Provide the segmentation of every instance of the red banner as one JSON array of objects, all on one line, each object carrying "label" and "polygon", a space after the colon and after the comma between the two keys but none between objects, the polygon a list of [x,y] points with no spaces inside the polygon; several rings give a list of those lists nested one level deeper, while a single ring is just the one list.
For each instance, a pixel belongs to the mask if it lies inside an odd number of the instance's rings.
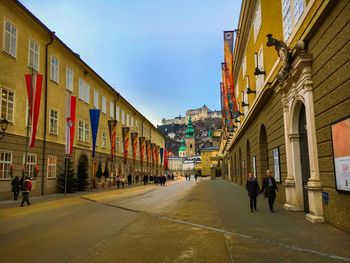
[{"label": "red banner", "polygon": [[144,146],[145,142],[145,137],[139,137],[140,153],[140,163],[142,168],[144,156],[145,144]]},{"label": "red banner", "polygon": [[113,159],[115,153],[116,137],[116,128],[118,121],[116,120],[108,120],[108,124],[110,139],[111,149],[111,153]]},{"label": "red banner", "polygon": [[147,166],[149,165],[150,161],[151,153],[150,144],[150,140],[146,140],[146,152]]},{"label": "red banner", "polygon": [[72,151],[74,140],[75,121],[76,117],[76,96],[71,96],[70,93],[67,97],[67,102],[66,107],[67,105],[66,120],[66,138],[65,153],[68,154],[72,154]]},{"label": "red banner", "polygon": [[122,127],[123,144],[124,160],[124,164],[126,164],[127,160],[129,144],[129,129],[130,131],[129,127]]},{"label": "red banner", "polygon": [[164,149],[164,170],[168,170],[168,151],[167,153],[166,149]]},{"label": "red banner", "polygon": [[133,159],[134,165],[136,160],[137,146],[138,142],[137,138],[138,134],[137,132],[133,132],[131,133],[132,145],[132,151]]},{"label": "red banner", "polygon": [[29,146],[31,147],[35,147],[35,141],[38,123],[38,120],[40,108],[41,95],[42,87],[43,74],[25,74],[26,86],[27,84],[28,103],[30,111],[29,113],[30,115],[30,127],[31,129],[29,141]]},{"label": "red banner", "polygon": [[156,165],[160,164],[159,163],[159,158],[160,152],[159,154],[160,146],[156,146]]}]

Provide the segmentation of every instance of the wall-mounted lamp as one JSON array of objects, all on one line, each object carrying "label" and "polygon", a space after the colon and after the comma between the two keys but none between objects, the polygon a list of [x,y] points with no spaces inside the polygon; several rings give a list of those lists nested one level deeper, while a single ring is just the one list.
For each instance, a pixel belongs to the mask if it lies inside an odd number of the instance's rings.
[{"label": "wall-mounted lamp", "polygon": [[0,140],[4,138],[3,137],[5,136],[5,131],[7,130],[8,124],[9,123],[6,119],[6,118],[2,119],[0,121],[1,128],[0,135]]},{"label": "wall-mounted lamp", "polygon": [[266,72],[259,69],[258,53],[256,52],[254,53],[256,64],[256,65],[254,73],[255,77],[257,75],[266,75]]},{"label": "wall-mounted lamp", "polygon": [[246,94],[250,94],[254,93],[255,95],[256,91],[255,90],[251,90],[250,87],[249,75],[247,75],[246,78],[246,87],[247,91],[246,89]]},{"label": "wall-mounted lamp", "polygon": [[[239,116],[244,116],[244,114],[242,112],[238,111]],[[241,104],[237,103],[238,105],[238,109],[240,109],[240,105]]]},{"label": "wall-mounted lamp", "polygon": [[240,121],[237,117],[235,120],[235,123],[240,123]]},{"label": "wall-mounted lamp", "polygon": [[242,107],[245,107],[250,105],[247,103],[245,103],[244,98],[244,91],[242,91],[242,105],[241,103]]}]

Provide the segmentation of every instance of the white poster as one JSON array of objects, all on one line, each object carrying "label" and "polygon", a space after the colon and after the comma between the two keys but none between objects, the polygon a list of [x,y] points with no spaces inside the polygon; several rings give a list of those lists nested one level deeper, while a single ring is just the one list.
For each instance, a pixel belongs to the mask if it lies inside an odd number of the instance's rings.
[{"label": "white poster", "polygon": [[334,161],[336,181],[336,186],[337,190],[350,191],[350,119],[349,117],[343,120],[336,123],[331,126],[332,134],[332,140],[334,157]]},{"label": "white poster", "polygon": [[254,156],[252,157],[253,169],[253,175],[256,179],[257,178],[256,167],[256,156]]},{"label": "white poster", "polygon": [[274,171],[274,177],[276,181],[277,182],[281,182],[280,169],[279,151],[279,148],[278,147],[273,149],[273,155]]}]

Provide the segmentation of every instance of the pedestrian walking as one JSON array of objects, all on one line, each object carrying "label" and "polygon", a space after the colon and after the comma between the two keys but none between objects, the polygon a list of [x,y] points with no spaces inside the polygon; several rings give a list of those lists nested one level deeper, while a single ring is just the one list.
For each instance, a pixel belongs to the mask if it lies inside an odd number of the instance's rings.
[{"label": "pedestrian walking", "polygon": [[121,176],[120,178],[119,174],[116,178],[116,180],[117,188],[120,189]]},{"label": "pedestrian walking", "polygon": [[185,178],[186,176],[186,181],[188,179],[188,175],[186,173]]},{"label": "pedestrian walking", "polygon": [[143,178],[144,185],[146,185],[148,180],[148,176],[146,173]]},{"label": "pedestrian walking", "polygon": [[174,174],[172,172],[171,180],[174,180]]},{"label": "pedestrian walking", "polygon": [[126,180],[124,176],[122,176],[121,181],[122,189],[124,189],[125,182]]},{"label": "pedestrian walking", "polygon": [[189,175],[188,178],[189,182],[191,178],[191,175]]},{"label": "pedestrian walking", "polygon": [[250,207],[252,213],[254,208],[254,210],[257,210],[257,197],[259,194],[260,190],[258,182],[253,176],[249,171],[248,176],[246,183],[246,189],[247,189],[250,200]]},{"label": "pedestrian walking", "polygon": [[132,185],[132,176],[129,172],[128,178],[127,176],[128,186],[130,186]]},{"label": "pedestrian walking", "polygon": [[18,176],[16,176],[12,181],[11,183],[12,187],[12,191],[14,195],[14,200],[18,200],[18,196],[20,191],[20,184],[21,184],[20,180]]},{"label": "pedestrian walking", "polygon": [[273,207],[276,196],[276,190],[278,193],[278,190],[275,179],[271,176],[272,174],[270,170],[267,170],[266,173],[266,177],[264,177],[262,183],[262,187],[261,192],[264,193],[264,197],[267,198],[268,198],[268,202],[270,211],[271,212],[273,213],[274,211]]},{"label": "pedestrian walking", "polygon": [[21,205],[23,208],[24,202],[27,202],[28,207],[31,204],[29,200],[29,194],[32,188],[32,184],[29,177],[27,177],[22,185],[22,200]]},{"label": "pedestrian walking", "polygon": [[197,183],[198,174],[195,174],[195,180]]}]

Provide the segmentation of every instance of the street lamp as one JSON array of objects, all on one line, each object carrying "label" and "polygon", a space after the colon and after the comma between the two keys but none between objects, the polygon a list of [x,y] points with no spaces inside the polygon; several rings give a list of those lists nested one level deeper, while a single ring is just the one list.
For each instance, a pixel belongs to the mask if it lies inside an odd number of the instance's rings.
[{"label": "street lamp", "polygon": [[7,130],[8,124],[9,123],[6,119],[6,118],[2,119],[0,121],[1,128],[0,135],[0,140],[2,140],[5,135],[5,131]]}]

